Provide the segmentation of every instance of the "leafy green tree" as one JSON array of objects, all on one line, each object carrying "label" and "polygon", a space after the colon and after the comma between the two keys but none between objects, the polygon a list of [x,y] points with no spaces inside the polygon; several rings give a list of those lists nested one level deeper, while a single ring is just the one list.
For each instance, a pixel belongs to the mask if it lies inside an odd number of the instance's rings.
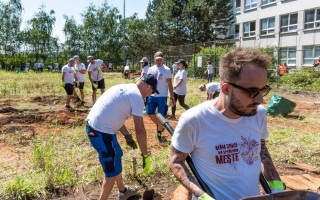
[{"label": "leafy green tree", "polygon": [[69,17],[65,15],[64,17],[66,21],[65,20],[65,24],[63,30],[65,37],[65,43],[66,49],[71,55],[80,54],[81,50],[81,49],[83,46],[82,37],[83,29],[81,25],[77,25],[75,20],[73,17]]}]

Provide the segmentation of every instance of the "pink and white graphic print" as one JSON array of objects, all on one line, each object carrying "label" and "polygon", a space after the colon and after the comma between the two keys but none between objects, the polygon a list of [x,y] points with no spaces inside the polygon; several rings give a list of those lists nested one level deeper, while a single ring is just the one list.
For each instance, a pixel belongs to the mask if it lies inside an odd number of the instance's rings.
[{"label": "pink and white graphic print", "polygon": [[245,138],[246,137],[241,137],[242,141],[239,145],[240,147],[240,154],[246,164],[247,163],[248,165],[252,165],[254,161],[258,160],[259,158],[259,153],[258,155],[259,149],[259,144],[256,140],[249,138],[251,137]]}]

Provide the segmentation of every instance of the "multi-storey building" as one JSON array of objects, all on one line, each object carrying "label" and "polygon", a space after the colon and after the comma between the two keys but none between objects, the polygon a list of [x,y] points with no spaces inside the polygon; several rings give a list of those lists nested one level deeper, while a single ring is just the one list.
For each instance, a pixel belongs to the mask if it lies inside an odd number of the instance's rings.
[{"label": "multi-storey building", "polygon": [[249,47],[263,47],[261,48],[275,46],[279,54],[279,62],[286,63],[291,68],[303,66],[313,66],[316,58],[320,56],[320,0],[232,0],[234,6],[235,22],[234,26],[230,29],[230,34],[233,35],[236,40],[236,46]]}]

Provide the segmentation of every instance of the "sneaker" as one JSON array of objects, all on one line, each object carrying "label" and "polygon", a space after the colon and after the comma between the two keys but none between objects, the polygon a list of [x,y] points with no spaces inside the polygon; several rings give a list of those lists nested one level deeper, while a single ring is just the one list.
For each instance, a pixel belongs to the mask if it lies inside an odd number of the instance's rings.
[{"label": "sneaker", "polygon": [[139,188],[135,187],[130,187],[126,186],[125,189],[126,187],[126,191],[125,193],[119,192],[119,200],[126,200],[131,197],[139,194],[138,193]]},{"label": "sneaker", "polygon": [[171,120],[176,120],[176,117],[175,116],[171,116],[167,118]]},{"label": "sneaker", "polygon": [[78,97],[74,100],[74,103],[76,103],[82,100]]},{"label": "sneaker", "polygon": [[65,108],[69,109],[73,108],[69,105],[65,104]]}]

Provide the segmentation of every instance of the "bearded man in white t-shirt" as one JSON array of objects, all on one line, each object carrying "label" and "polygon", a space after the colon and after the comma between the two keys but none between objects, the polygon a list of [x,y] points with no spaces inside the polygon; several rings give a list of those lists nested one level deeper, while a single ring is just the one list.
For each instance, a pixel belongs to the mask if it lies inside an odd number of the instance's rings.
[{"label": "bearded man in white t-shirt", "polygon": [[[86,68],[84,64],[80,61],[80,57],[77,55],[74,56],[75,63],[75,67],[76,75],[78,79],[79,83],[79,85],[75,85],[74,92],[74,96],[76,100],[76,102],[80,101],[80,105],[83,105],[84,103],[84,89],[85,79],[84,75],[86,74]],[[76,92],[76,88],[79,88],[80,93],[80,97],[78,96]]]},{"label": "bearded man in white t-shirt", "polygon": [[121,162],[123,153],[116,136],[118,130],[125,135],[130,134],[124,124],[128,118],[133,117],[137,139],[141,152],[143,164],[143,174],[148,175],[151,171],[150,164],[150,154],[147,149],[147,139],[146,132],[143,120],[144,98],[154,93],[159,93],[157,89],[157,80],[152,74],[144,76],[137,84],[122,84],[116,85],[107,90],[97,101],[93,106],[86,119],[87,124],[86,128],[86,132],[93,147],[95,148],[99,155],[99,160],[103,168],[105,176],[102,185],[100,199],[107,200],[116,182],[119,192],[119,200],[125,200],[132,196],[137,194],[137,188],[124,186],[122,175],[122,162]]},{"label": "bearded man in white t-shirt", "polygon": [[166,142],[165,138],[162,137],[162,132],[164,131],[164,127],[162,125],[156,118],[155,114],[156,110],[164,116],[166,116],[167,103],[166,105],[166,103],[168,95],[168,91],[169,89],[170,97],[170,101],[175,105],[173,90],[172,79],[172,75],[169,67],[165,66],[163,63],[163,53],[161,52],[156,52],[154,56],[155,64],[155,65],[149,68],[148,73],[148,74],[152,74],[156,78],[158,82],[157,89],[159,92],[159,94],[153,94],[152,96],[148,97],[146,109],[146,114],[148,114],[151,120],[156,124],[157,124],[157,133],[156,138],[157,138],[159,142]]},{"label": "bearded man in white t-shirt", "polygon": [[269,56],[257,50],[246,48],[237,48],[224,56],[220,61],[220,94],[218,98],[203,103],[188,110],[181,116],[172,138],[171,143],[172,144],[169,157],[169,165],[174,174],[184,187],[188,189],[193,195],[193,199],[201,199],[212,200],[213,198],[203,191],[203,190],[192,176],[185,164],[185,160],[190,153],[195,167],[201,178],[209,187],[216,199],[239,199],[251,196],[256,196],[260,194],[259,185],[259,177],[262,163],[264,170],[264,175],[270,186],[273,192],[279,192],[284,190],[284,186],[268,152],[265,141],[268,136],[266,114],[266,110],[259,104],[263,103],[263,98],[272,89],[267,85],[267,68],[269,65]]},{"label": "bearded man in white t-shirt", "polygon": [[87,62],[89,63],[87,71],[88,71],[89,80],[90,80],[92,87],[92,97],[93,105],[96,101],[97,89],[100,89],[102,95],[104,93],[105,87],[105,83],[103,75],[103,69],[106,70],[108,70],[108,68],[103,62],[101,59],[94,59],[94,57],[92,56],[88,56],[87,58]]}]

